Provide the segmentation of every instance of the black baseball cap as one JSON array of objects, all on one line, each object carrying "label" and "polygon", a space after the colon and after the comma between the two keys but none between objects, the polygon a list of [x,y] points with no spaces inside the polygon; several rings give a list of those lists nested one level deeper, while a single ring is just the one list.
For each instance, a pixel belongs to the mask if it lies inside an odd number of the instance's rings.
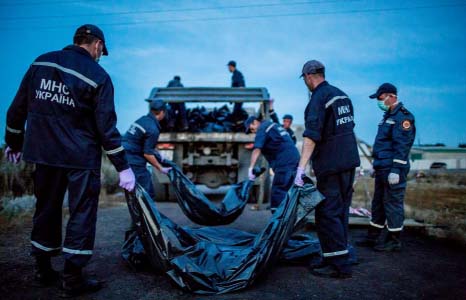
[{"label": "black baseball cap", "polygon": [[369,98],[374,99],[378,99],[379,96],[385,93],[388,93],[397,95],[397,89],[393,84],[389,83],[382,83],[384,84],[380,85],[375,94],[370,95]]},{"label": "black baseball cap", "polygon": [[164,110],[166,110],[166,103],[164,101],[160,100],[152,100],[150,104],[150,109],[153,110],[159,111]]},{"label": "black baseball cap", "polygon": [[324,74],[325,72],[325,66],[320,62],[316,60],[309,60],[304,64],[302,69],[302,73],[300,77],[302,77],[306,74],[315,74],[319,73]]},{"label": "black baseball cap", "polygon": [[232,60],[230,61],[229,61],[227,65],[230,66],[236,67],[236,62]]},{"label": "black baseball cap", "polygon": [[293,120],[293,116],[289,114],[285,114],[282,119],[288,119]]},{"label": "black baseball cap", "polygon": [[86,24],[81,26],[76,30],[75,35],[75,36],[82,35],[91,35],[98,38],[98,39],[102,40],[103,44],[103,54],[104,56],[108,56],[108,51],[106,45],[105,38],[102,30],[96,26],[91,24]]},{"label": "black baseball cap", "polygon": [[258,120],[256,116],[249,116],[244,122],[245,129],[245,133],[249,133],[250,131],[249,126],[254,122],[252,121]]}]

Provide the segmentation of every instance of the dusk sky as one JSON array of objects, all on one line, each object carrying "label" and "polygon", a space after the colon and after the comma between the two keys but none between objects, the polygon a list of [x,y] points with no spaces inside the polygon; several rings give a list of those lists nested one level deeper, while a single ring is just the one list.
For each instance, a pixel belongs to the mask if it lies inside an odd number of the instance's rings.
[{"label": "dusk sky", "polygon": [[180,75],[185,86],[230,86],[231,75],[225,65],[231,59],[236,60],[248,87],[266,87],[275,101],[275,107],[279,116],[288,113],[294,114],[296,125],[304,122],[304,110],[308,100],[308,94],[302,79],[298,78],[303,64],[311,58],[325,63],[327,80],[347,93],[352,100],[355,110],[356,135],[372,145],[382,113],[377,107],[376,102],[368,98],[382,82],[390,82],[398,86],[400,99],[415,116],[417,129],[416,143],[444,143],[452,147],[466,142],[466,1],[453,0],[425,1],[256,1],[104,1],[0,0],[0,30],[4,41],[1,48],[0,131],[4,139],[6,112],[29,65],[40,54],[62,48],[71,43],[75,28],[86,23],[96,24],[104,31],[110,56],[102,58],[101,64],[111,76],[115,87],[115,101],[119,129],[123,133],[134,120],[148,112],[144,101],[153,86],[165,86],[174,75]]}]

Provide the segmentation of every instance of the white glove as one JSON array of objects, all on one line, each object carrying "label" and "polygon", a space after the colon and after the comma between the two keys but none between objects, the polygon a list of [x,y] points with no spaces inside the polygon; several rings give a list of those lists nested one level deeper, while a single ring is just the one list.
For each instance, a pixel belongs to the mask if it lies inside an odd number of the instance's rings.
[{"label": "white glove", "polygon": [[399,174],[394,173],[390,173],[388,176],[388,181],[390,185],[394,185],[399,183],[400,179]]},{"label": "white glove", "polygon": [[248,171],[248,177],[250,181],[254,181],[256,178],[256,177],[253,173],[253,168],[249,168]]},{"label": "white glove", "polygon": [[134,190],[135,184],[135,176],[131,168],[129,168],[120,172],[119,173],[119,186],[125,189],[130,192]]},{"label": "white glove", "polygon": [[5,153],[5,156],[9,162],[16,164],[19,163],[21,156],[22,153],[20,152],[14,152],[11,148],[7,146],[4,153]]}]

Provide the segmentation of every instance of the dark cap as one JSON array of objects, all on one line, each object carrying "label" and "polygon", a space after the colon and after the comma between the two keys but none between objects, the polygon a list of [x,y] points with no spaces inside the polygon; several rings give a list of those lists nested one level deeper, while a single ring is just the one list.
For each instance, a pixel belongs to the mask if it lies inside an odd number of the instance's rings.
[{"label": "dark cap", "polygon": [[75,35],[75,36],[82,35],[91,35],[98,38],[98,39],[102,40],[103,44],[103,55],[106,56],[108,55],[108,51],[106,46],[105,39],[104,35],[101,29],[94,25],[90,24],[86,24],[81,26],[76,30]]},{"label": "dark cap", "polygon": [[181,79],[181,77],[179,75],[175,75],[174,78],[174,80],[180,81]]},{"label": "dark cap", "polygon": [[249,133],[250,131],[249,126],[254,122],[252,121],[258,120],[256,116],[249,116],[244,122],[245,129],[245,133]]},{"label": "dark cap", "polygon": [[375,94],[370,95],[369,98],[373,99],[376,98],[376,99],[381,95],[385,93],[388,93],[397,95],[397,89],[393,84],[387,83],[383,83],[377,90]]},{"label": "dark cap", "polygon": [[282,119],[288,119],[293,120],[293,116],[289,114],[285,114]]},{"label": "dark cap", "polygon": [[230,66],[236,67],[236,62],[232,60],[230,61],[229,61],[227,65]]},{"label": "dark cap", "polygon": [[325,72],[325,66],[320,62],[316,60],[310,60],[305,63],[302,69],[302,73],[300,77],[302,77],[306,74],[315,74],[319,73],[324,74]]},{"label": "dark cap", "polygon": [[164,101],[160,100],[152,100],[150,104],[150,109],[153,110],[159,111],[164,110],[166,110],[166,103]]}]

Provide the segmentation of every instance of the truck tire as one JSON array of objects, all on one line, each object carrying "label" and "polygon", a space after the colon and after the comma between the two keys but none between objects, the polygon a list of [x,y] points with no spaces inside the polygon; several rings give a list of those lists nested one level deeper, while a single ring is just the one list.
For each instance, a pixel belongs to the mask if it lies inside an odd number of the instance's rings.
[{"label": "truck tire", "polygon": [[155,192],[155,201],[167,201],[166,198],[166,189],[165,184],[159,182],[158,178],[152,174],[152,180]]},{"label": "truck tire", "polygon": [[173,186],[169,183],[170,184],[164,184],[165,186],[165,195],[166,201],[172,202],[176,202],[176,192],[175,194]]},{"label": "truck tire", "polygon": [[253,191],[252,200],[254,203],[258,203],[259,198],[261,189],[263,190],[263,200],[262,204],[268,203],[270,202],[271,188],[271,178],[269,170],[268,170],[261,176],[266,176],[260,184],[254,186]]},{"label": "truck tire", "polygon": [[264,190],[264,203],[268,203],[270,202],[271,190],[271,182],[270,170],[268,169],[264,175],[266,177],[264,181],[264,186],[262,187]]},{"label": "truck tire", "polygon": [[154,199],[155,201],[160,202],[164,202],[168,201],[172,202],[176,201],[176,195],[170,183],[161,183],[157,178],[157,176],[152,176],[153,186],[154,184],[155,195],[156,199]]}]

